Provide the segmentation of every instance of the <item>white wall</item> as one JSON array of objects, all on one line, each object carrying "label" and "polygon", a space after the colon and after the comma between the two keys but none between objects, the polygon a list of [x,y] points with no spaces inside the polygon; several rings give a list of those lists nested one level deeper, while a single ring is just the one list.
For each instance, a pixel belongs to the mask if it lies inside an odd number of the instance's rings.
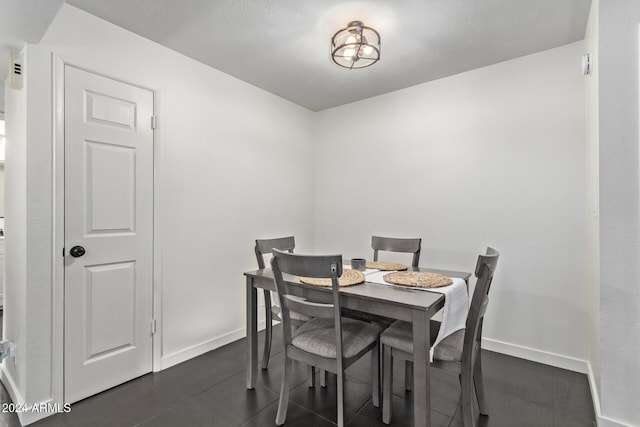
[{"label": "white wall", "polygon": [[[51,263],[46,261],[51,258],[51,170],[50,115],[31,120],[32,107],[42,103],[42,90],[49,90],[47,83],[34,79],[35,75],[25,70],[23,90],[17,91],[6,86],[7,123],[6,176],[6,193],[7,205],[5,225],[5,267],[4,338],[16,344],[16,357],[5,362],[2,371],[3,380],[15,402],[47,402],[51,397],[52,336],[51,331],[52,308]],[[30,60],[29,51],[24,49],[24,61],[37,67],[38,59]],[[29,416],[18,414],[23,419]]]},{"label": "white wall", "polygon": [[[51,397],[51,387],[50,380],[53,356],[51,351],[52,345],[51,321],[54,308],[52,304],[53,291],[51,269],[53,218],[51,214],[51,208],[53,201],[52,186],[53,166],[51,161],[53,150],[51,139],[52,119],[49,108],[51,104],[42,101],[50,98],[51,88],[47,78],[41,78],[38,71],[48,68],[51,62],[49,57],[26,48],[25,62],[33,69],[25,72],[27,101],[26,175],[26,267],[27,271],[25,287],[26,291],[26,341],[16,352],[20,362],[26,366],[26,391],[24,395],[27,402],[47,402]],[[43,103],[48,115],[40,115]]]},{"label": "white wall", "polygon": [[317,113],[315,157],[316,179],[316,239],[318,251],[342,251],[348,256],[371,256],[370,235],[423,237],[421,264],[473,272],[477,255],[489,244],[502,251],[484,331],[489,347],[584,371],[589,355],[587,329],[578,326],[589,322],[586,251],[584,108],[584,84],[579,69],[582,47],[581,42]]},{"label": "white wall", "polygon": [[[156,90],[159,121],[156,144],[157,243],[162,248],[157,261],[161,266],[155,287],[162,296],[161,368],[174,364],[244,335],[244,282],[241,272],[254,268],[253,239],[295,234],[300,251],[313,249],[313,221],[311,133],[312,113],[307,110],[101,20],[65,4],[39,45],[27,47],[26,69],[29,87],[15,96],[22,97],[28,94],[28,112],[16,119],[19,125],[33,123],[33,135],[27,134],[23,143],[14,146],[26,147],[26,164],[7,162],[7,197],[29,197],[15,204],[14,222],[7,218],[7,228],[20,217],[28,222],[29,235],[14,242],[28,247],[12,251],[21,256],[26,251],[35,255],[40,268],[8,284],[8,295],[24,288],[41,290],[41,282],[46,281],[46,290],[37,295],[29,293],[25,306],[6,312],[7,335],[18,333],[11,325],[27,316],[31,325],[42,325],[18,344],[28,350],[24,371],[10,372],[20,394],[32,396],[29,403],[46,400],[51,394],[52,365],[51,361],[52,205],[52,137],[51,133],[52,53],[65,62]],[[25,101],[21,99],[7,102],[7,118],[20,112]],[[9,183],[12,168],[27,179]],[[27,272],[24,262],[15,269],[16,274]],[[11,241],[7,238],[7,259]],[[39,383],[29,386],[29,378]]]},{"label": "white wall", "polygon": [[598,48],[599,54],[599,118],[600,224],[600,317],[601,411],[606,420],[601,420],[600,426],[625,424],[640,425],[640,408],[638,404],[640,393],[640,294],[640,219],[639,116],[639,57],[638,26],[640,22],[640,3],[636,0],[622,0],[614,2],[600,1]]},{"label": "white wall", "polygon": [[[17,344],[18,349],[22,349],[26,344],[26,291],[27,261],[26,238],[26,194],[26,166],[27,152],[26,148],[27,130],[27,97],[26,88],[20,92],[5,87],[5,101],[7,108],[5,113],[7,145],[6,150],[7,163],[5,172],[6,184],[5,196],[7,203],[5,223],[5,289],[3,315],[3,338]],[[7,389],[19,392],[17,398],[23,401],[26,390],[26,363],[13,363],[16,361],[8,358],[3,364],[2,379]],[[25,362],[24,354],[18,354],[19,362]]]},{"label": "white wall", "polygon": [[[0,84],[0,88],[3,90],[0,93],[0,99],[2,103],[0,106],[0,126],[2,130],[0,132],[0,150],[4,151],[4,147],[6,146],[4,131],[5,127],[4,120],[4,113],[3,109],[4,101],[4,84]],[[4,152],[0,155],[2,155],[2,162],[0,165],[0,216],[4,217],[4,157]]]},{"label": "white wall", "polygon": [[4,191],[5,171],[4,164],[0,164],[0,216],[4,216],[5,215],[4,202]]},{"label": "white wall", "polygon": [[587,210],[587,231],[589,306],[590,317],[589,326],[589,359],[592,372],[591,382],[594,401],[597,409],[599,409],[600,383],[600,267],[599,178],[599,136],[598,81],[599,77],[598,30],[599,0],[593,0],[589,16],[584,43],[584,51],[590,55],[592,72],[590,76],[585,77],[586,149],[586,184],[588,209]]}]

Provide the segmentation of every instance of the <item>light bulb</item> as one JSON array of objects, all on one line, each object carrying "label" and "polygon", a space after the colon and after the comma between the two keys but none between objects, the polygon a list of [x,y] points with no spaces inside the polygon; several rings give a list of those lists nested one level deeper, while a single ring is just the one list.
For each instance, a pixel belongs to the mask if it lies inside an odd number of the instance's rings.
[{"label": "light bulb", "polygon": [[373,48],[370,46],[367,45],[363,47],[363,52],[365,55],[369,55],[373,52]]},{"label": "light bulb", "polygon": [[344,56],[352,59],[355,55],[355,49],[351,48],[344,50]]},{"label": "light bulb", "polygon": [[356,37],[352,35],[351,35],[347,38],[346,43],[347,44],[351,44],[356,43]]}]

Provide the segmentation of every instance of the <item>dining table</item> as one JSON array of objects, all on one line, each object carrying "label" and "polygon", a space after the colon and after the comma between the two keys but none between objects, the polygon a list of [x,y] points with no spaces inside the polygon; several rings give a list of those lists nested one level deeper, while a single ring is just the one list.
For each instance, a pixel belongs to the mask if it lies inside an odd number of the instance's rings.
[{"label": "dining table", "polygon": [[[445,297],[440,293],[395,286],[387,286],[377,283],[367,282],[365,277],[365,282],[357,285],[340,288],[340,301],[343,308],[413,323],[414,358],[413,383],[414,427],[426,427],[431,425],[430,372],[429,360],[430,350],[430,319],[444,307]],[[243,273],[246,279],[246,324],[247,336],[246,387],[251,390],[255,387],[258,369],[258,289],[275,290],[274,276],[270,267]],[[290,294],[320,302],[332,303],[331,288],[305,284],[301,282],[299,277],[285,274],[283,277]],[[464,280],[467,285],[472,273],[420,267],[408,267],[408,271],[426,271]]]}]

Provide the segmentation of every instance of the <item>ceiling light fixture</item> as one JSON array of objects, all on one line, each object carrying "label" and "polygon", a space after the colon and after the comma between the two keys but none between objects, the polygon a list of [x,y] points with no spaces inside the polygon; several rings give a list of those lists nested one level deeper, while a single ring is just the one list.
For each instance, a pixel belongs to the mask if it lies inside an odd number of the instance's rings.
[{"label": "ceiling light fixture", "polygon": [[372,28],[366,26],[360,21],[352,21],[344,28],[335,33],[331,41],[331,52],[332,60],[339,66],[350,69],[359,68],[364,68],[372,65],[379,61],[380,57],[380,36],[378,32]]}]

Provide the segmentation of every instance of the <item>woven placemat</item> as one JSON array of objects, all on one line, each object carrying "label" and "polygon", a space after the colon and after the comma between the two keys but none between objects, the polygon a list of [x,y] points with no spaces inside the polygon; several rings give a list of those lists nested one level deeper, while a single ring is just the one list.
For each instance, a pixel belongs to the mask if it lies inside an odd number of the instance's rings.
[{"label": "woven placemat", "polygon": [[[356,270],[348,269],[344,269],[343,272],[338,281],[340,287],[344,287],[351,286],[365,282],[365,275],[361,272]],[[300,280],[303,283],[311,285],[328,287],[332,287],[331,279],[327,278],[315,278],[301,277]]]},{"label": "woven placemat", "polygon": [[424,272],[405,271],[403,272],[395,272],[384,275],[383,278],[386,282],[398,285],[422,288],[437,288],[451,285],[453,282],[449,277],[434,273]]},{"label": "woven placemat", "polygon": [[366,264],[366,268],[381,270],[386,271],[394,271],[407,270],[408,268],[406,265],[398,263],[389,262],[368,261]]}]

